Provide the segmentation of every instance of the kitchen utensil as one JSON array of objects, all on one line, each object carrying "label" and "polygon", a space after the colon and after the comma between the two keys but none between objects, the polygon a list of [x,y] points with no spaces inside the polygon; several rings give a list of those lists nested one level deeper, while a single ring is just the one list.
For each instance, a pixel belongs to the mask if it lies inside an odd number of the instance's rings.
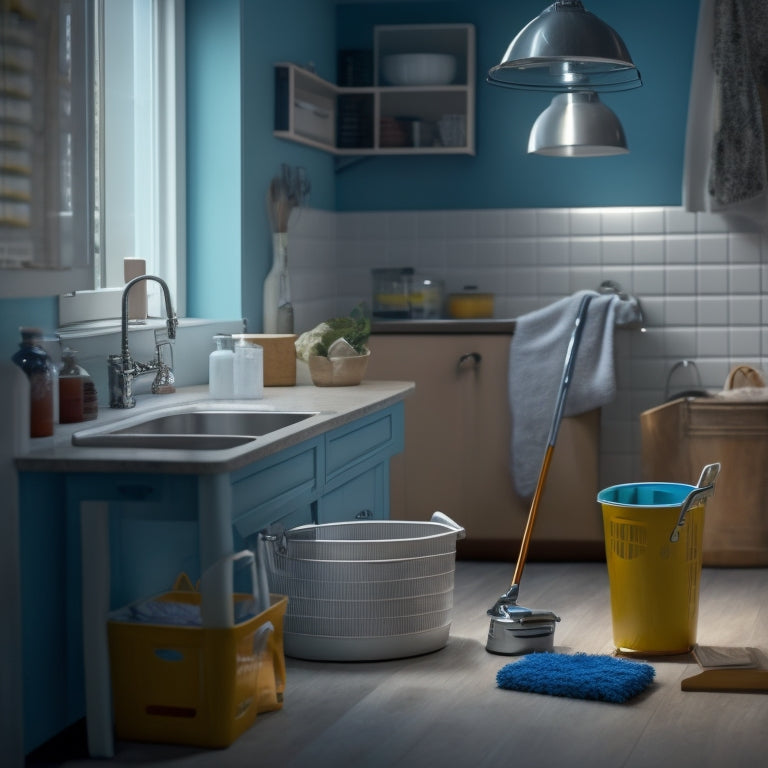
[{"label": "kitchen utensil", "polygon": [[372,270],[373,306],[373,316],[378,318],[395,319],[402,319],[410,317],[410,297],[411,287],[414,271],[413,267],[403,267],[401,268],[377,268]]},{"label": "kitchen utensil", "polygon": [[346,357],[337,357],[333,358],[316,355],[311,355],[308,360],[309,369],[312,381],[315,386],[354,386],[360,384],[365,375],[370,355],[369,349],[365,354]]},{"label": "kitchen utensil", "polygon": [[542,464],[524,532],[511,586],[486,613],[491,617],[486,648],[489,652],[507,655],[515,655],[535,651],[551,650],[553,646],[555,624],[561,619],[551,611],[530,609],[517,605],[519,586],[538,509],[561,421],[578,349],[592,296],[586,294],[581,301],[567,350],[552,423]]},{"label": "kitchen utensil", "polygon": [[444,147],[462,147],[466,145],[467,141],[467,119],[465,114],[445,114],[437,122],[438,130],[441,142]]},{"label": "kitchen utensil", "polygon": [[449,85],[455,77],[457,66],[457,61],[455,56],[449,54],[433,53],[417,53],[388,54],[382,57],[382,68],[385,80],[391,85],[402,86]]},{"label": "kitchen utensil", "polygon": [[466,285],[463,292],[450,294],[447,301],[448,315],[455,319],[469,319],[492,318],[494,313],[494,294],[477,292],[477,286]]},{"label": "kitchen utensil", "polygon": [[442,316],[443,308],[443,281],[429,277],[419,275],[415,275],[411,285],[409,298],[411,317],[415,319],[434,319]]}]

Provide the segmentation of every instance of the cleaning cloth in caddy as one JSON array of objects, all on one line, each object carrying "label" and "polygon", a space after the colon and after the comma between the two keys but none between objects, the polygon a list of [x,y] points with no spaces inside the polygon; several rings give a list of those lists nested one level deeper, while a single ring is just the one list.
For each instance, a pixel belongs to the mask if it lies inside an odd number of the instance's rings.
[{"label": "cleaning cloth in caddy", "polygon": [[572,698],[604,701],[614,703],[623,703],[645,690],[653,681],[656,670],[649,664],[608,656],[581,654],[568,655],[552,653],[534,653],[522,657],[517,661],[506,665],[497,672],[497,684],[499,688]]},{"label": "cleaning cloth in caddy", "polygon": [[512,422],[511,455],[511,471],[517,493],[522,497],[530,498],[534,493],[554,414],[568,347],[583,295],[592,295],[585,322],[564,407],[564,416],[576,415],[602,406],[613,400],[616,392],[613,341],[616,305],[620,300],[616,294],[598,294],[593,291],[581,291],[543,308],[517,318],[510,348],[509,373],[509,393]]}]

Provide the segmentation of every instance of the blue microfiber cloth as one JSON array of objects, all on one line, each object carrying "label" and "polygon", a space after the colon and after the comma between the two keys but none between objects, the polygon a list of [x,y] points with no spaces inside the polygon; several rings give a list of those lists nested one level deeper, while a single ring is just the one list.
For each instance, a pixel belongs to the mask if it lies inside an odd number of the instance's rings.
[{"label": "blue microfiber cloth", "polygon": [[649,664],[607,656],[582,654],[566,655],[551,653],[534,653],[522,657],[517,661],[506,665],[497,672],[497,684],[500,688],[565,697],[605,701],[615,703],[623,703],[641,692],[652,683],[656,670]]}]

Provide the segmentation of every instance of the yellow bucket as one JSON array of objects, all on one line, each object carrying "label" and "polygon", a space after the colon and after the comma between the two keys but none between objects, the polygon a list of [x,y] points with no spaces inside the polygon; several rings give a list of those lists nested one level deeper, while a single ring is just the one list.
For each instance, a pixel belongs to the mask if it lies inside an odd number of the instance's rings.
[{"label": "yellow bucket", "polygon": [[672,483],[636,483],[609,487],[601,491],[597,497],[602,509],[610,591],[614,645],[620,652],[666,655],[689,652],[696,643],[704,518],[704,501],[688,509],[677,541],[671,541],[684,500],[697,486]]}]

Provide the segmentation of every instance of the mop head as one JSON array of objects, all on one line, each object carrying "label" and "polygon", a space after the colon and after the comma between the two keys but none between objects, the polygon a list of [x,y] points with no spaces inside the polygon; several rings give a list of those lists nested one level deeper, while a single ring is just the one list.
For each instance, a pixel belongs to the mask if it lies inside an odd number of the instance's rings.
[{"label": "mop head", "polygon": [[534,653],[522,657],[517,661],[506,665],[497,672],[497,684],[500,688],[565,697],[623,703],[640,693],[650,685],[655,675],[655,669],[649,664],[607,656],[582,654],[566,655],[551,653]]}]

